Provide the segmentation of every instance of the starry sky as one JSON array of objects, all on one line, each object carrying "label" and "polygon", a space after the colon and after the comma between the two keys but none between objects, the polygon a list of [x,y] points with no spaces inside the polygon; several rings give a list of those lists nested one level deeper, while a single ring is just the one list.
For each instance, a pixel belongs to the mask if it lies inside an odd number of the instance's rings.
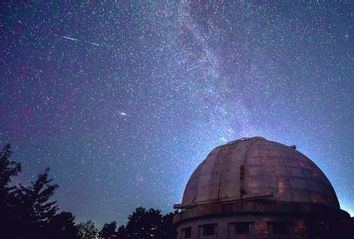
[{"label": "starry sky", "polygon": [[120,224],[125,222],[128,215],[138,206],[159,208],[165,213],[172,211],[172,205],[180,202],[186,182],[195,168],[215,146],[241,137],[260,136],[289,145],[294,144],[323,170],[334,186],[342,207],[353,214],[354,208],[354,2],[350,1],[211,1],[170,0],[132,1],[38,1],[3,1],[0,5],[0,146],[11,143],[15,152],[13,159],[22,163],[23,171],[16,181],[25,183],[35,179],[36,175],[47,167],[51,168],[50,174],[59,187],[55,196],[61,209],[73,212],[78,220],[94,219],[99,225],[115,220]]}]

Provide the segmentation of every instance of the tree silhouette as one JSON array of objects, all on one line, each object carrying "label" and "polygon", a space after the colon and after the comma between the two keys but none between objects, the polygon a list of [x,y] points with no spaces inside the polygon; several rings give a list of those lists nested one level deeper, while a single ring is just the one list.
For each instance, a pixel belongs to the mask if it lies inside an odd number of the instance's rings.
[{"label": "tree silhouette", "polygon": [[175,232],[175,227],[173,224],[173,217],[176,213],[170,213],[166,215],[162,216],[160,210],[152,209],[147,210],[139,206],[128,218],[127,224],[119,227],[116,233],[118,239],[174,239],[176,235]]},{"label": "tree silhouette", "polygon": [[104,239],[112,239],[116,238],[116,231],[117,225],[115,221],[112,221],[114,222],[104,224],[104,225],[100,232],[99,233],[99,238]]},{"label": "tree silhouette", "polygon": [[161,224],[162,218],[160,211],[160,210],[151,209],[147,210],[145,208],[139,207],[134,211],[132,215],[129,216],[129,220],[126,227],[126,237],[130,239],[145,239],[154,238],[157,236],[157,232],[160,224]]},{"label": "tree silhouette", "polygon": [[13,152],[12,152],[10,144],[9,144],[5,146],[0,154],[0,196],[4,196],[3,195],[8,192],[13,188],[8,185],[11,181],[11,177],[16,176],[21,171],[21,167],[20,163],[10,160],[10,158]]},{"label": "tree silhouette", "polygon": [[176,229],[174,224],[173,223],[173,219],[174,215],[178,212],[173,212],[175,213],[170,213],[163,216],[162,219],[161,223],[158,229],[156,239],[164,239],[169,238],[173,239],[176,238]]},{"label": "tree silhouette", "polygon": [[120,225],[122,226],[118,227],[116,234],[117,235],[117,239],[126,239],[127,237],[126,233],[127,235],[126,229],[124,225]]},{"label": "tree silhouette", "polygon": [[55,184],[51,184],[52,179],[48,179],[49,168],[47,168],[43,173],[38,175],[37,181],[31,183],[31,185],[26,187],[21,184],[14,192],[14,196],[17,203],[16,218],[18,221],[18,225],[23,229],[19,233],[18,237],[41,238],[45,231],[47,223],[52,220],[57,212],[58,208],[55,201],[49,201],[58,186]]},{"label": "tree silhouette", "polygon": [[44,233],[47,235],[46,238],[59,239],[68,239],[66,238],[75,239],[80,239],[79,232],[77,225],[76,227],[74,221],[75,217],[69,212],[62,212],[58,214],[57,214],[51,219],[48,222],[48,224]]},{"label": "tree silhouette", "polygon": [[17,175],[21,170],[21,165],[18,163],[10,159],[12,152],[10,144],[7,144],[0,153],[0,224],[3,229],[1,230],[1,234],[6,237],[10,238],[13,231],[16,230],[15,225],[15,217],[14,213],[17,208],[17,204],[15,203],[15,199],[13,194],[14,186],[10,186],[11,178]]},{"label": "tree silhouette", "polygon": [[98,230],[95,225],[91,220],[89,220],[85,222],[82,222],[77,226],[79,231],[79,235],[81,239],[96,239],[98,235]]},{"label": "tree silhouette", "polygon": [[172,213],[162,216],[160,210],[152,209],[147,210],[141,207],[137,208],[128,218],[128,223],[117,228],[116,222],[106,223],[99,232],[92,221],[88,221],[75,225],[73,213],[67,212],[62,212],[58,213],[57,203],[52,198],[58,186],[49,177],[49,169],[47,168],[44,172],[39,174],[36,180],[27,186],[19,185],[11,185],[12,177],[16,176],[21,170],[21,165],[10,159],[12,154],[10,145],[6,145],[0,153],[0,222],[1,238],[24,239],[96,239],[97,235],[102,239],[171,239],[175,238],[175,230],[172,220],[174,214]]},{"label": "tree silhouette", "polygon": [[37,179],[28,186],[18,185],[11,185],[12,177],[17,176],[21,169],[21,164],[11,160],[12,151],[10,145],[6,145],[0,153],[0,216],[1,238],[22,239],[30,239],[34,238],[39,239],[78,239],[78,230],[74,222],[74,216],[68,212],[62,212],[57,214],[58,208],[55,201],[50,200],[58,186],[52,182],[48,175],[49,169],[38,175]]}]

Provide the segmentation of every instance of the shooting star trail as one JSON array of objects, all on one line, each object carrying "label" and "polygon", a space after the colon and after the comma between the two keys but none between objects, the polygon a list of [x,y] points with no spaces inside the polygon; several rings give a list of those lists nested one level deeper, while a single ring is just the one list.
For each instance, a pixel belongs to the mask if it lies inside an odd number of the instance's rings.
[{"label": "shooting star trail", "polygon": [[100,44],[92,42],[90,42],[90,44],[96,46],[100,46]]},{"label": "shooting star trail", "polygon": [[95,46],[100,46],[100,44],[94,42],[83,40],[82,40],[75,38],[67,36],[60,36],[63,38],[67,40],[78,42],[80,42],[88,44]]},{"label": "shooting star trail", "polygon": [[78,39],[66,36],[62,36],[62,38],[73,41],[81,41]]}]

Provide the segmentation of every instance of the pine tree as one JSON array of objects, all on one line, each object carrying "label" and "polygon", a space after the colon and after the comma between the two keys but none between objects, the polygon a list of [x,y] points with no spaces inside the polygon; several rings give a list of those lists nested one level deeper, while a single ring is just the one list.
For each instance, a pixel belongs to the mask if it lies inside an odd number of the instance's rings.
[{"label": "pine tree", "polygon": [[45,228],[44,233],[46,236],[46,238],[55,239],[80,239],[78,227],[76,226],[74,222],[75,218],[70,212],[60,212],[62,213],[57,214],[51,219],[48,222],[48,223]]},{"label": "pine tree", "polygon": [[50,201],[50,200],[58,186],[56,184],[52,184],[52,179],[48,179],[49,168],[47,168],[43,173],[38,175],[37,181],[31,183],[31,185],[26,187],[21,185],[16,189],[15,194],[16,199],[19,204],[17,208],[16,214],[18,221],[18,226],[23,229],[19,232],[19,237],[28,238],[42,238],[44,234],[45,228],[48,222],[52,220],[56,213],[58,209],[55,201]]},{"label": "pine tree", "polygon": [[[0,193],[7,193],[13,188],[8,185],[11,181],[11,177],[16,176],[21,171],[21,167],[20,163],[10,160],[10,158],[13,152],[12,152],[10,144],[9,144],[5,146],[0,154]],[[3,196],[3,194],[0,195]]]},{"label": "pine tree", "polygon": [[2,228],[1,233],[5,238],[11,238],[12,234],[16,230],[15,226],[16,226],[15,222],[14,213],[13,213],[17,207],[17,204],[13,194],[14,186],[10,186],[12,176],[17,176],[17,175],[21,170],[21,165],[18,163],[10,159],[12,152],[10,144],[7,144],[0,153],[0,213],[0,224]]}]

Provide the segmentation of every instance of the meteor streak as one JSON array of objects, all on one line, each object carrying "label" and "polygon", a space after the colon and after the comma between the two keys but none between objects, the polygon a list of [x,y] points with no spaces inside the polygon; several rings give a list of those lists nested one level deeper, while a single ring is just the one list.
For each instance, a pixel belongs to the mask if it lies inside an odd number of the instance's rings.
[{"label": "meteor streak", "polygon": [[95,46],[100,46],[100,44],[94,42],[83,40],[82,40],[75,38],[67,36],[60,36],[63,38],[67,40],[78,42],[80,42],[88,44]]}]

